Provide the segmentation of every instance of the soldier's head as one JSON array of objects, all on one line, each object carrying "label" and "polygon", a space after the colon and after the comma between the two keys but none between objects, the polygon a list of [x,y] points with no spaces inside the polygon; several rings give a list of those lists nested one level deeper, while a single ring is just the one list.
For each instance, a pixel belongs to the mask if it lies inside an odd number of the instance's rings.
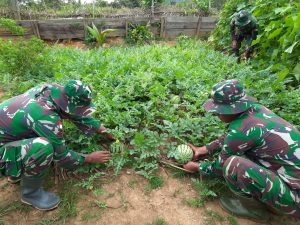
[{"label": "soldier's head", "polygon": [[60,109],[64,115],[75,116],[90,116],[91,113],[95,111],[95,107],[92,103],[92,91],[89,85],[85,84],[81,81],[77,80],[70,80],[63,86],[58,85],[54,85],[50,90],[51,90],[50,96],[53,101]]},{"label": "soldier's head", "polygon": [[211,98],[206,101],[203,105],[206,111],[216,114],[221,120],[228,123],[232,121],[236,117],[250,108],[254,102],[257,102],[257,100],[250,96],[246,95],[243,86],[239,81],[235,80],[227,80],[220,82],[213,86],[211,94]]},{"label": "soldier's head", "polygon": [[244,10],[242,10],[238,12],[235,17],[235,21],[237,26],[245,26],[251,22],[251,15],[248,11]]}]

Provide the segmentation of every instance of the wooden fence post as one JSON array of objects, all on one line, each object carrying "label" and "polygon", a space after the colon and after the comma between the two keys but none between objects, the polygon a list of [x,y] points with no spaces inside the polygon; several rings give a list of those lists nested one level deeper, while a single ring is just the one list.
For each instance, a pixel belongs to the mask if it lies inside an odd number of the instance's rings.
[{"label": "wooden fence post", "polygon": [[41,38],[40,35],[38,24],[38,21],[36,20],[34,20],[30,22],[33,33],[36,37]]},{"label": "wooden fence post", "polygon": [[161,22],[160,33],[160,37],[163,38],[165,37],[165,18],[163,17],[161,17],[160,22]]},{"label": "wooden fence post", "polygon": [[198,21],[197,26],[196,35],[195,35],[198,39],[200,35],[201,26],[202,22],[202,18],[200,15]]},{"label": "wooden fence post", "polygon": [[84,39],[86,39],[88,35],[88,32],[87,28],[88,24],[88,20],[85,16],[83,19],[83,23],[84,35]]},{"label": "wooden fence post", "polygon": [[126,18],[125,23],[125,38],[129,37],[128,36],[128,22]]}]

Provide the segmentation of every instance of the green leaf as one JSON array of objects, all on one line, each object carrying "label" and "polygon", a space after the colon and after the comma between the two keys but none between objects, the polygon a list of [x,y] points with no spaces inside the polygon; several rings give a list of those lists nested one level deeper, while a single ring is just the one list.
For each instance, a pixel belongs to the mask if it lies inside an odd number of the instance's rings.
[{"label": "green leaf", "polygon": [[272,32],[268,37],[268,39],[272,39],[279,35],[281,32],[283,28],[281,28],[283,27],[279,28]]},{"label": "green leaf", "polygon": [[285,68],[279,72],[278,75],[277,82],[280,82],[284,80],[289,73],[289,69],[287,68]]},{"label": "green leaf", "polygon": [[294,42],[291,46],[284,51],[287,53],[292,53],[294,48],[298,42],[299,41],[295,42]]},{"label": "green leaf", "polygon": [[293,73],[295,78],[296,78],[297,81],[300,81],[300,63],[297,63],[297,64],[294,68],[292,72]]}]

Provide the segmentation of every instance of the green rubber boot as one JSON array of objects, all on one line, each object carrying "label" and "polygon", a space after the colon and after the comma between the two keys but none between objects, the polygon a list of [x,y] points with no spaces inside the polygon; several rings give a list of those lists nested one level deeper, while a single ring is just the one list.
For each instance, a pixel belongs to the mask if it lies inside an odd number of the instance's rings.
[{"label": "green rubber boot", "polygon": [[252,220],[256,222],[265,222],[269,220],[270,216],[270,215],[265,205],[251,197],[237,195],[230,197],[221,197],[220,200],[220,204],[223,209],[228,212],[235,215],[235,216],[245,218]]},{"label": "green rubber boot", "polygon": [[57,207],[60,202],[60,200],[58,196],[57,196],[53,193],[44,191],[42,187],[42,178],[36,177],[29,177],[23,176],[21,179],[21,200],[22,202],[32,206],[40,210],[51,210]]}]

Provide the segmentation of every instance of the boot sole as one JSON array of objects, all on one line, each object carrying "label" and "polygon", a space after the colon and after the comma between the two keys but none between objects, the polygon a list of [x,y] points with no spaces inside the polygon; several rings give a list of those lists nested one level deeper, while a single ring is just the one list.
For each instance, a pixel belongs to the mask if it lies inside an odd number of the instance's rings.
[{"label": "boot sole", "polygon": [[39,208],[35,206],[30,203],[25,201],[26,200],[21,199],[21,202],[34,207],[35,208],[42,211],[49,211],[57,208],[60,202],[60,201],[54,206],[48,209],[45,209]]},{"label": "boot sole", "polygon": [[219,200],[219,204],[222,209],[227,213],[231,215],[233,215],[239,218],[243,219],[247,219],[257,223],[264,223],[268,221],[270,219],[263,220],[262,218],[261,220],[259,219],[251,218],[253,217],[243,216],[235,214],[224,207],[220,202]]},{"label": "boot sole", "polygon": [[7,183],[8,182],[12,184],[15,184],[21,181],[21,177],[20,179],[17,179],[15,180],[8,177],[7,179]]}]

